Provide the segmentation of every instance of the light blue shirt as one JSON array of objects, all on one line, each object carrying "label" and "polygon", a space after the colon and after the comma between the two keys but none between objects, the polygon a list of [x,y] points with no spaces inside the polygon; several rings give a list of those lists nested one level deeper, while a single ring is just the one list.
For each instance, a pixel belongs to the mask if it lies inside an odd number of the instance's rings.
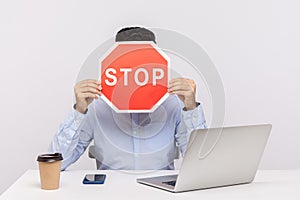
[{"label": "light blue shirt", "polygon": [[136,170],[157,169],[174,169],[173,162],[177,155],[177,148],[184,155],[190,134],[193,129],[206,128],[206,122],[201,104],[192,110],[186,111],[183,110],[184,105],[180,99],[175,95],[170,95],[153,113],[116,113],[100,98],[89,105],[87,114],[82,114],[73,109],[65,121],[60,127],[55,135],[50,147],[50,152],[61,152],[63,156],[62,169],[63,170],[76,161],[84,152],[93,139],[94,140],[95,152],[95,158],[102,163],[99,169],[120,169],[127,170],[132,169]]}]

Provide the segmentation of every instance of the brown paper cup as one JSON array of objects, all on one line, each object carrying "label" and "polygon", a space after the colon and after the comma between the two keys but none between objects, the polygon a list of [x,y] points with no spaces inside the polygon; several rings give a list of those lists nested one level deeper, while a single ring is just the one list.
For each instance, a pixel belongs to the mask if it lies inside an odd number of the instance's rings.
[{"label": "brown paper cup", "polygon": [[54,190],[59,188],[60,178],[61,163],[62,158],[61,154],[57,153],[55,154],[44,154],[39,156],[37,160],[38,160],[39,166],[41,189],[48,190]]}]

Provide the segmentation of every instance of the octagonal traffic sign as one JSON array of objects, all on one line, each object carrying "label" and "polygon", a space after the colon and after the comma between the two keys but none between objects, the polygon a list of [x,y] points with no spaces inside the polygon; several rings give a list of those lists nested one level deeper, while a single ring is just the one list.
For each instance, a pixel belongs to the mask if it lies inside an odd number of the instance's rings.
[{"label": "octagonal traffic sign", "polygon": [[141,112],[153,112],[168,96],[168,84],[170,73],[170,61],[168,57],[157,45],[152,42],[144,41],[135,41],[133,42],[116,42],[114,46],[101,57],[100,62],[100,79],[102,87],[102,94],[101,96],[108,105],[117,112],[132,112],[136,113]]}]

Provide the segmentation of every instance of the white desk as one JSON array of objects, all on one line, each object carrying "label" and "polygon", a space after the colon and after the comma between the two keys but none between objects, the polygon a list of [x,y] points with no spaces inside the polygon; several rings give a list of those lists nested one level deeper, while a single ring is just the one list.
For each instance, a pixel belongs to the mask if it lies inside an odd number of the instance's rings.
[{"label": "white desk", "polygon": [[[258,171],[254,182],[250,184],[219,188],[180,193],[175,194],[136,183],[136,178],[157,175],[176,173],[175,171],[157,171],[153,173],[146,173],[143,171],[134,171],[130,172],[122,171],[66,171],[61,173],[61,185],[60,189],[53,191],[44,191],[40,189],[39,180],[39,175],[37,170],[29,170],[23,175],[6,191],[0,196],[0,200],[9,199],[27,199],[32,200],[37,199],[41,200],[78,199],[88,199],[92,200],[97,199],[101,200],[112,199],[128,199],[133,200],[137,199],[142,200],[149,199],[153,200],[160,199],[180,199],[185,200],[189,199],[206,200],[223,200],[227,199],[234,200],[246,200],[250,199],[257,200],[286,200],[300,200],[300,170],[284,171]],[[82,179],[86,173],[103,173],[107,174],[105,185],[82,185]]]}]

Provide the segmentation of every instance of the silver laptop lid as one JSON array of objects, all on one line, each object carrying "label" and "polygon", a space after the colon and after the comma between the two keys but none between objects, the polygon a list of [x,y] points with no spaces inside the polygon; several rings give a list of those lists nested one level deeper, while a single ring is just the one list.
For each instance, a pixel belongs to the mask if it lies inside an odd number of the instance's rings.
[{"label": "silver laptop lid", "polygon": [[269,123],[264,125],[260,125],[218,128],[204,129],[194,130],[191,134],[186,152],[184,157],[175,188],[175,191],[184,191],[197,189],[214,187],[252,182],[254,178],[263,152],[272,127]]}]

